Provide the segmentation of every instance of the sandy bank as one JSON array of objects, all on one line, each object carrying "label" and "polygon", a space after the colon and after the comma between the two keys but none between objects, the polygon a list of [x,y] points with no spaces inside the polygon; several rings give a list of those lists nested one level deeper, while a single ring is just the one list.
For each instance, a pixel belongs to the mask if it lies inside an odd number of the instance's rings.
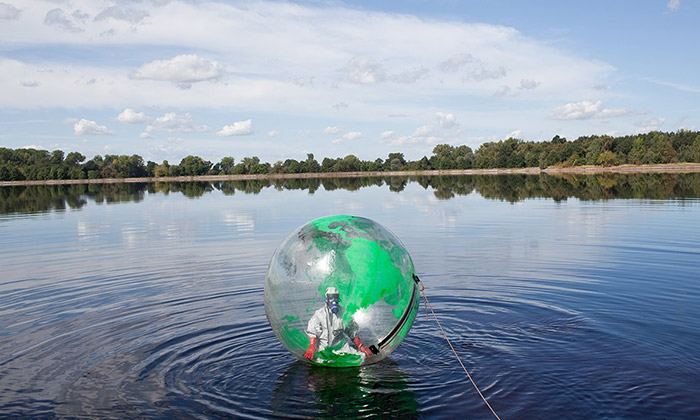
[{"label": "sandy bank", "polygon": [[536,167],[512,169],[484,169],[450,170],[406,171],[380,172],[343,172],[321,173],[285,174],[240,175],[216,175],[143,178],[120,178],[98,179],[11,181],[0,181],[0,186],[57,185],[84,184],[137,183],[168,182],[201,182],[273,179],[341,178],[374,177],[409,176],[467,175],[485,175],[524,174],[535,175],[543,173],[554,175],[561,174],[644,173],[700,173],[700,163],[679,163],[677,164],[643,165],[624,165],[611,167],[589,166],[583,166],[564,168],[551,167],[542,169]]}]

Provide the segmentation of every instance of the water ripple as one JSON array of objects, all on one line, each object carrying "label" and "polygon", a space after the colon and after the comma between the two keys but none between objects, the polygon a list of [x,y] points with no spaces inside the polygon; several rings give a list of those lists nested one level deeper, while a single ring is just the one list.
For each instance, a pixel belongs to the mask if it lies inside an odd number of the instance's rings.
[{"label": "water ripple", "polygon": [[[410,334],[392,355],[380,363],[355,369],[312,368],[286,352],[270,329],[264,314],[262,282],[270,255],[286,233],[311,217],[308,203],[313,201],[313,212],[338,212],[327,191],[294,203],[294,193],[269,191],[258,196],[210,196],[200,201],[178,201],[146,196],[142,203],[98,209],[88,204],[81,211],[1,217],[2,277],[0,284],[0,417],[19,418],[438,418],[490,418],[489,414],[432,319],[426,321],[422,305]],[[411,199],[381,211],[374,209],[379,191],[371,191],[365,203],[356,192],[344,194],[345,202],[363,202],[368,212],[392,221],[408,244],[432,304],[448,336],[477,384],[502,418],[607,418],[700,419],[695,393],[699,384],[700,305],[698,212],[699,206],[680,207],[675,203],[628,200],[551,202],[542,198],[512,205],[484,200],[476,196],[445,201],[425,201],[426,191],[404,192]]]}]

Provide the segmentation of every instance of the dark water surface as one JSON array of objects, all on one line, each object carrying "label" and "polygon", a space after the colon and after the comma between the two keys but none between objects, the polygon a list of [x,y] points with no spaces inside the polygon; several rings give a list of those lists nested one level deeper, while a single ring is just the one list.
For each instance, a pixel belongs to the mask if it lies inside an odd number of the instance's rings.
[{"label": "dark water surface", "polygon": [[446,331],[476,381],[502,419],[700,419],[700,175],[649,175],[559,178],[540,176],[408,178],[255,182],[0,188],[0,418],[380,418],[492,419],[433,322],[427,322],[423,308],[407,338],[387,361],[356,369],[314,369],[298,361],[284,349],[268,326],[262,302],[264,274],[274,249],[295,228],[313,218],[340,212],[371,218],[393,231],[406,245]]}]

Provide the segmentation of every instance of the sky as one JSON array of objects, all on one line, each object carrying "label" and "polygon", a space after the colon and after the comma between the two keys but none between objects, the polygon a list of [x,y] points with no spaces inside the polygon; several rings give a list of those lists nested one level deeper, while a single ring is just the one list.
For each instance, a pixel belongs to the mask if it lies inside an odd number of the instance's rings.
[{"label": "sky", "polygon": [[700,129],[700,0],[532,1],[498,0],[364,1],[0,0],[0,147],[79,151],[89,158],[99,154],[138,154],[148,161],[177,163],[189,154],[215,162],[229,155],[237,160],[250,155],[271,163],[289,158],[304,160],[309,152],[319,159],[353,154],[366,161],[401,151],[409,160],[430,156],[435,144],[467,145],[475,150],[483,143],[514,137],[528,141],[546,141],[557,135],[571,140],[588,135],[625,135],[650,132]]}]

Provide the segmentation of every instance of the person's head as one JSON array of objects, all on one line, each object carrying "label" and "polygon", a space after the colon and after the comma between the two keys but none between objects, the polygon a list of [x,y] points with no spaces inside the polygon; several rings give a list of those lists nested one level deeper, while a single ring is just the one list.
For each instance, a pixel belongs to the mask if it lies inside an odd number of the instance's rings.
[{"label": "person's head", "polygon": [[331,312],[335,314],[339,309],[339,295],[338,290],[334,287],[327,287],[325,294],[325,298],[326,304]]}]

